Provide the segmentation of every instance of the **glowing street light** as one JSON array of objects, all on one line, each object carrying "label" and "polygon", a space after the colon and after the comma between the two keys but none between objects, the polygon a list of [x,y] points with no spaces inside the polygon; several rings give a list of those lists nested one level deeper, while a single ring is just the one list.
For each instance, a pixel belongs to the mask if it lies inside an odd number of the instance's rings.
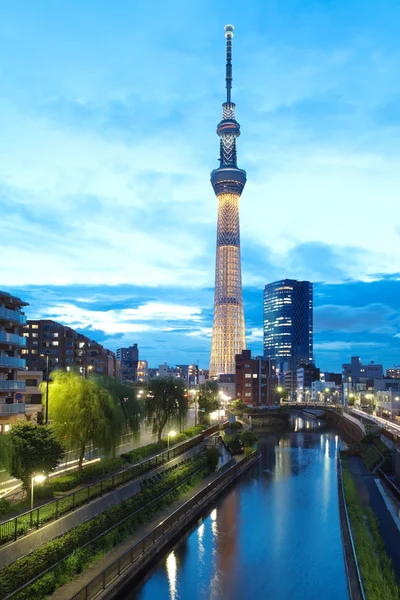
[{"label": "glowing street light", "polygon": [[[47,477],[43,474],[38,474],[36,475],[32,475],[31,480],[31,512],[32,510],[33,512],[34,496],[34,483],[40,484],[44,482],[46,478]],[[31,526],[32,526],[32,511],[31,513],[30,518],[31,522]]]},{"label": "glowing street light", "polygon": [[170,437],[174,437],[176,434],[176,432],[172,430],[173,431],[169,431],[167,435],[167,448],[169,451],[170,441]]}]

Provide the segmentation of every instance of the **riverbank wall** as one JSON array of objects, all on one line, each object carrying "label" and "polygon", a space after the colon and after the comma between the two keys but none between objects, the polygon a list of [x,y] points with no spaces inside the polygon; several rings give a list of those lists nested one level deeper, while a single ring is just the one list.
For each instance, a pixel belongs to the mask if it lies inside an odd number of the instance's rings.
[{"label": "riverbank wall", "polygon": [[260,458],[260,453],[256,450],[229,468],[169,516],[139,541],[121,555],[118,559],[113,561],[109,566],[71,598],[71,600],[90,600],[94,598],[98,600],[111,600],[117,597],[129,583],[139,579],[157,560],[163,552],[185,533],[192,524],[197,521],[208,507],[247,470],[255,464]]}]

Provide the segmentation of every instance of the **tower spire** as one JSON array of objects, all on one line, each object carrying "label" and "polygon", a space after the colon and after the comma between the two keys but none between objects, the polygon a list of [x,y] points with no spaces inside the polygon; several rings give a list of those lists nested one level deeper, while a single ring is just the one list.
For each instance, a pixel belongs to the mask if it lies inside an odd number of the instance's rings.
[{"label": "tower spire", "polygon": [[234,26],[229,24],[224,27],[225,31],[226,43],[226,79],[227,99],[227,103],[231,102],[232,75],[232,42]]},{"label": "tower spire", "polygon": [[231,100],[232,74],[232,42],[234,26],[225,25],[226,47],[226,101],[222,105],[222,119],[217,127],[217,134],[220,139],[220,166],[211,172],[211,182],[218,201],[218,211],[214,308],[214,316],[210,365],[210,376],[215,377],[221,374],[235,374],[235,355],[241,353],[246,348],[242,292],[239,219],[239,200],[246,182],[246,171],[237,167],[236,141],[240,134],[240,126],[235,117],[235,105]]}]

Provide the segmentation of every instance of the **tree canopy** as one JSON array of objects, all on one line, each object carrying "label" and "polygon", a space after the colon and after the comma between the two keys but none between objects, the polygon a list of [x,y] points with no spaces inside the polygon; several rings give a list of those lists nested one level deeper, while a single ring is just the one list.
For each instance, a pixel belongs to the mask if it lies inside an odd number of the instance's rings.
[{"label": "tree canopy", "polygon": [[140,430],[141,406],[136,397],[136,389],[131,385],[125,384],[112,377],[106,376],[102,376],[94,379],[110,393],[120,423],[124,433],[131,433],[136,436],[140,436]]},{"label": "tree canopy", "polygon": [[61,461],[64,455],[64,449],[57,438],[53,427],[41,425],[20,420],[14,425],[8,434],[9,452],[9,460],[8,469],[10,474],[23,482],[23,486],[25,490],[30,490],[32,474],[40,473],[47,474],[56,468]]},{"label": "tree canopy", "polygon": [[[83,378],[76,372],[66,372],[58,369],[51,374],[51,381],[49,385],[49,418],[53,424],[58,435],[68,449],[79,449],[79,468],[81,469],[86,448],[87,449],[95,446],[107,452],[114,452],[123,430],[122,422],[114,401],[109,390],[101,386],[96,380]],[[41,388],[45,389],[46,383]]]},{"label": "tree canopy", "polygon": [[206,416],[206,419],[208,419],[210,414],[211,413],[219,409],[220,404],[219,399],[219,387],[217,381],[209,381],[199,386],[199,393],[197,405],[199,411]]},{"label": "tree canopy", "polygon": [[182,380],[169,376],[167,377],[159,377],[151,379],[147,387],[147,393],[144,404],[144,410],[146,418],[153,423],[153,433],[157,433],[158,441],[161,442],[163,430],[170,419],[175,418],[179,426],[185,421],[188,409],[188,403],[185,391],[185,385]]}]

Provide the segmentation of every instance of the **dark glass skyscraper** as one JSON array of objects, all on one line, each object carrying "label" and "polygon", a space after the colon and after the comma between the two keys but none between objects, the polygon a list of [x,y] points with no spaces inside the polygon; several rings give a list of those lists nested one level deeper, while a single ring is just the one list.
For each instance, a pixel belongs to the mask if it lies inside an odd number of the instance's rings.
[{"label": "dark glass skyscraper", "polygon": [[310,282],[286,279],[266,285],[264,291],[264,357],[283,361],[290,358],[303,362],[311,363],[313,359],[313,286]]}]

